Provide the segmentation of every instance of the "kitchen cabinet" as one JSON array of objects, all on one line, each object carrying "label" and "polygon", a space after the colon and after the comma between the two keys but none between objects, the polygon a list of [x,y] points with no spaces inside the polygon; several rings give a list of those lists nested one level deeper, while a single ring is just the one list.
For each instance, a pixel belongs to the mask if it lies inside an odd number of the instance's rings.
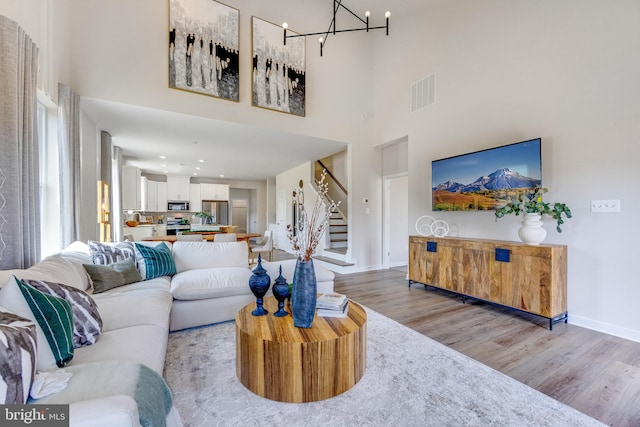
[{"label": "kitchen cabinet", "polygon": [[202,211],[201,184],[190,184],[190,212],[198,212]]},{"label": "kitchen cabinet", "polygon": [[158,204],[158,182],[154,181],[147,181],[147,208],[146,210],[154,212],[157,211],[163,211],[167,208],[165,205],[161,210]]},{"label": "kitchen cabinet", "polygon": [[223,184],[214,184],[204,183],[200,184],[201,188],[201,200],[224,201],[229,201],[229,185]]},{"label": "kitchen cabinet", "polygon": [[167,175],[167,200],[172,201],[189,201],[190,195],[190,176],[179,176]]},{"label": "kitchen cabinet", "polygon": [[158,210],[159,212],[163,212],[167,211],[167,204],[168,200],[167,195],[167,182],[157,182],[157,194],[158,198],[157,202]]},{"label": "kitchen cabinet", "polygon": [[139,168],[131,166],[123,166],[122,169],[121,180],[122,184],[122,206],[124,210],[141,210],[141,176]]},{"label": "kitchen cabinet", "polygon": [[151,212],[163,212],[167,210],[166,183],[148,180],[146,177],[141,177],[141,194],[142,204],[141,210]]}]

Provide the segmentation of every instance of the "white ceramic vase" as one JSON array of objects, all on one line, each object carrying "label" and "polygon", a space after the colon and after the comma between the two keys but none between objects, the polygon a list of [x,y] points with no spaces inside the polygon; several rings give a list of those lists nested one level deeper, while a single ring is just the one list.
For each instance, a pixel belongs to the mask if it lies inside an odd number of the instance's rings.
[{"label": "white ceramic vase", "polygon": [[526,213],[522,222],[522,226],[518,230],[518,235],[523,242],[530,245],[539,245],[546,238],[547,232],[543,225],[540,213]]}]

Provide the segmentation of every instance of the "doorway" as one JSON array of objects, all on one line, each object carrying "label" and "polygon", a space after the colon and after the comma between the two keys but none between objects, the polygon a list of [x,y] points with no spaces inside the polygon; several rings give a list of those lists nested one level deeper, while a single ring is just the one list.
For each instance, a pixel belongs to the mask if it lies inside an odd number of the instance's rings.
[{"label": "doorway", "polygon": [[408,175],[404,174],[399,176],[384,177],[384,213],[383,264],[384,268],[405,268],[408,264],[408,239],[409,235],[408,212]]},{"label": "doorway", "polygon": [[248,213],[248,199],[234,199],[231,201],[232,219],[232,225],[237,227],[236,231],[239,233],[247,233]]}]

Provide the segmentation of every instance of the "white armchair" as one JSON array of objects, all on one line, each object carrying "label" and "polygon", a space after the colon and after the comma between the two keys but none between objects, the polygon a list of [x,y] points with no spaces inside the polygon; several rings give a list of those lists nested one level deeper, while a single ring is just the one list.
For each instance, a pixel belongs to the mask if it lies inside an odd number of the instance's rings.
[{"label": "white armchair", "polygon": [[271,230],[266,230],[262,238],[251,245],[251,258],[253,263],[255,260],[255,254],[261,252],[268,252],[268,261],[272,261],[273,247],[273,238]]}]

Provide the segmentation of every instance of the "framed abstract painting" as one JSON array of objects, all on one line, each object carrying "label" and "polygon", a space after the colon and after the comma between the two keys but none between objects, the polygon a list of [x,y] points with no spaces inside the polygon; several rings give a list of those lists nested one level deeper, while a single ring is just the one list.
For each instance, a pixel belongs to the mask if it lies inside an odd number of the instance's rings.
[{"label": "framed abstract painting", "polygon": [[[284,32],[282,27],[253,16],[252,21],[252,55],[253,61],[252,77],[253,81],[252,102],[253,106],[275,110],[300,116],[305,116],[305,80],[306,76],[305,53],[305,37],[296,37],[288,39],[285,46],[284,41]],[[296,35],[293,31],[287,30],[287,35]]]},{"label": "framed abstract painting", "polygon": [[239,11],[214,0],[169,0],[169,87],[221,98],[239,102]]}]

